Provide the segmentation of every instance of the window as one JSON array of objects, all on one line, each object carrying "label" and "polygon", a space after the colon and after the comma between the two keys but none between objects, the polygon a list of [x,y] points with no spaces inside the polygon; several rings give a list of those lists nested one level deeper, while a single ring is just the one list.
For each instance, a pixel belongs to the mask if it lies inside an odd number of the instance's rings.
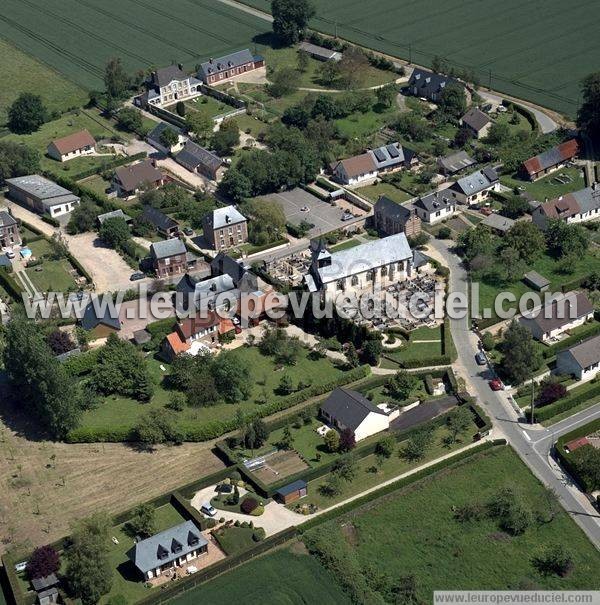
[{"label": "window", "polygon": [[336,285],[338,290],[344,290],[344,280],[342,279],[340,280],[338,280]]},{"label": "window", "polygon": [[397,266],[398,270],[402,271],[404,269],[404,265],[402,261],[398,262]]},{"label": "window", "polygon": [[387,266],[382,266],[381,269],[381,276],[383,276],[387,275],[388,271],[388,270]]},{"label": "window", "polygon": [[351,282],[352,286],[354,286],[358,285],[359,281],[358,276],[354,275],[353,277],[352,275]]}]

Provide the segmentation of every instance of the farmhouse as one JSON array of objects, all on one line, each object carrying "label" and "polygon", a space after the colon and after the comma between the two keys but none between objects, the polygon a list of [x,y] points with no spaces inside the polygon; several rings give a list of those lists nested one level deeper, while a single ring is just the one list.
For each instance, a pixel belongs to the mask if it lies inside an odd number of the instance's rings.
[{"label": "farmhouse", "polygon": [[374,206],[374,225],[377,230],[385,236],[394,235],[400,233],[405,233],[407,237],[412,237],[419,234],[422,228],[421,221],[414,210],[410,210],[404,206],[396,203],[385,196],[381,196]]},{"label": "farmhouse", "polygon": [[6,210],[0,210],[0,248],[8,247],[21,244],[21,238],[17,222]]},{"label": "farmhouse", "polygon": [[473,135],[477,139],[485,138],[491,128],[492,122],[489,116],[478,108],[470,108],[467,112],[459,121],[460,125],[468,129]]},{"label": "farmhouse", "polygon": [[50,143],[47,148],[47,154],[52,158],[61,162],[67,161],[83,155],[89,155],[96,152],[96,144],[95,140],[87,130],[83,130],[55,140]]},{"label": "farmhouse", "polygon": [[194,77],[190,76],[183,71],[183,67],[180,63],[179,65],[173,65],[153,71],[146,83],[147,91],[135,99],[136,104],[146,108],[147,105],[161,107],[177,102],[193,98],[201,94],[201,82]]},{"label": "farmhouse", "polygon": [[481,224],[489,229],[494,233],[499,236],[503,236],[514,226],[515,222],[513,219],[508,218],[496,213],[492,213],[483,220]]},{"label": "farmhouse", "polygon": [[152,206],[146,205],[140,217],[140,221],[148,223],[154,227],[158,233],[168,238],[176,237],[179,232],[179,224],[173,219]]},{"label": "farmhouse", "polygon": [[423,98],[435,102],[439,101],[444,90],[451,83],[460,84],[456,79],[440,74],[434,73],[423,69],[415,68],[410,77],[409,81],[405,90],[411,95]]},{"label": "farmhouse", "polygon": [[453,154],[443,157],[438,158],[437,162],[440,172],[445,175],[451,175],[476,164],[476,161],[469,156],[465,151],[460,151]]},{"label": "farmhouse", "polygon": [[194,523],[189,520],[136,543],[127,554],[129,558],[145,579],[151,579],[160,576],[163,572],[178,567],[182,567],[208,552],[208,542]]},{"label": "farmhouse", "polygon": [[24,204],[33,210],[41,214],[46,213],[55,218],[71,212],[80,202],[80,198],[76,196],[70,191],[39,175],[29,175],[5,180],[8,187],[8,195],[11,199]]},{"label": "farmhouse", "polygon": [[522,175],[532,181],[542,177],[554,171],[563,167],[577,156],[579,152],[579,146],[576,139],[571,139],[563,143],[525,161],[522,166],[521,171]]},{"label": "farmhouse", "polygon": [[192,172],[199,173],[215,181],[219,179],[219,170],[223,164],[223,160],[215,154],[192,141],[188,140],[182,150],[175,156],[175,160],[181,165]]},{"label": "farmhouse", "polygon": [[326,249],[322,241],[311,243],[312,259],[309,273],[304,277],[310,292],[321,291],[325,298],[334,299],[336,295],[342,292],[373,290],[378,287],[383,288],[411,277],[413,254],[406,237],[405,233],[399,233],[385,238],[368,242],[349,249],[331,253]]},{"label": "farmhouse", "polygon": [[600,371],[600,334],[557,354],[556,367],[557,374],[567,374],[574,375],[579,381],[593,379]]},{"label": "farmhouse", "polygon": [[460,203],[468,205],[477,204],[488,198],[491,191],[498,191],[500,187],[499,178],[493,167],[486,167],[482,170],[480,170],[459,179],[450,187],[453,197]]},{"label": "farmhouse", "polygon": [[137,194],[141,189],[157,188],[164,184],[165,180],[164,176],[156,167],[154,161],[147,159],[132,165],[116,168],[112,183],[114,189],[119,197],[130,197]]},{"label": "farmhouse", "polygon": [[157,277],[162,278],[185,273],[196,264],[197,259],[188,253],[184,243],[177,238],[173,238],[166,240],[152,243],[150,249],[152,264]]},{"label": "farmhouse", "polygon": [[[165,154],[171,153],[175,153],[181,150],[187,138],[182,129],[179,128],[171,124],[164,122],[160,122],[146,135],[146,140],[155,148]],[[177,136],[177,142],[170,147],[166,147],[161,139],[161,135],[168,130],[173,131]]]},{"label": "farmhouse", "polygon": [[200,80],[206,84],[211,85],[225,81],[245,73],[265,66],[264,57],[257,55],[253,55],[249,49],[244,49],[216,59],[212,58],[201,64],[197,75]]},{"label": "farmhouse", "polygon": [[248,239],[247,219],[235,207],[231,205],[223,208],[219,208],[214,210],[203,218],[203,233],[211,248],[217,250],[224,250],[245,243]]},{"label": "farmhouse", "polygon": [[540,229],[545,230],[550,219],[558,219],[570,224],[596,220],[600,218],[600,184],[595,182],[592,186],[575,192],[569,193],[539,205],[534,210],[532,214],[532,220]]},{"label": "farmhouse", "polygon": [[368,180],[376,178],[377,174],[377,169],[371,153],[366,152],[365,153],[333,163],[331,167],[334,178],[339,182],[345,185],[353,185]]},{"label": "farmhouse", "polygon": [[357,442],[370,436],[389,428],[390,421],[398,417],[399,413],[397,408],[391,408],[387,406],[380,408],[375,405],[360,393],[346,388],[336,388],[330,395],[320,409],[321,416],[328,424],[340,431],[350,429]]},{"label": "farmhouse", "polygon": [[342,58],[342,53],[320,46],[304,41],[299,44],[298,50],[306,53],[315,59],[326,62],[330,61],[339,62]]},{"label": "farmhouse", "polygon": [[456,203],[451,194],[448,188],[444,190],[432,192],[418,199],[414,204],[414,206],[417,216],[423,221],[430,224],[434,224],[448,218],[454,214],[456,209]]},{"label": "farmhouse", "polygon": [[529,329],[536,340],[544,342],[554,339],[567,331],[583,324],[594,317],[594,307],[587,297],[583,292],[571,292],[548,304],[521,316],[520,323]]}]

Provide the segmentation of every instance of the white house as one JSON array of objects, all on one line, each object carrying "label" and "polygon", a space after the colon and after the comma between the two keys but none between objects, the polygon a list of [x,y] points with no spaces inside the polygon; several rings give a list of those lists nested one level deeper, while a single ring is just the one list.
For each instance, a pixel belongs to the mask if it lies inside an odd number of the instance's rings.
[{"label": "white house", "polygon": [[500,184],[498,176],[495,170],[491,167],[487,167],[457,180],[449,189],[449,191],[455,200],[462,204],[471,205],[478,204],[488,199],[490,192],[500,190]]},{"label": "white house", "polygon": [[154,71],[146,83],[147,91],[141,96],[136,98],[136,103],[143,106],[150,105],[159,107],[163,107],[181,101],[188,100],[200,95],[202,82],[196,78],[187,74],[183,71],[183,67],[180,63],[179,65],[172,65]]},{"label": "white house", "polygon": [[333,299],[342,292],[373,290],[377,287],[383,288],[411,277],[413,254],[406,237],[405,233],[399,233],[388,237],[368,242],[352,248],[330,253],[320,241],[312,246],[312,261],[310,271],[304,278],[311,292],[321,291],[326,299]]},{"label": "white house", "polygon": [[54,218],[64,215],[72,211],[80,202],[80,198],[76,196],[70,191],[39,175],[29,175],[5,180],[8,187],[8,196],[12,199],[27,206],[31,209],[41,214],[47,213]]},{"label": "white house", "polygon": [[452,216],[456,210],[456,201],[453,196],[453,192],[449,189],[432,192],[418,199],[413,205],[415,209],[417,216],[426,223],[433,224],[440,222]]},{"label": "white house", "polygon": [[332,172],[335,179],[339,182],[345,185],[353,185],[365,181],[371,180],[377,177],[378,171],[372,156],[368,151],[366,153],[339,161],[332,164]]},{"label": "white house", "polygon": [[557,354],[556,368],[557,374],[567,374],[574,375],[580,381],[584,381],[592,379],[600,372],[600,334]]},{"label": "white house", "polygon": [[489,132],[492,122],[489,116],[478,108],[475,107],[468,110],[466,114],[459,120],[459,124],[467,129],[478,139],[485,138]]},{"label": "white house", "polygon": [[58,161],[63,162],[82,156],[94,154],[96,151],[96,141],[86,129],[55,140],[50,143],[47,148],[47,154],[52,158]]},{"label": "white house", "polygon": [[536,340],[544,342],[554,339],[567,331],[583,324],[594,317],[594,308],[584,292],[570,292],[559,297],[549,304],[535,309],[524,315],[519,319],[520,323],[529,329]]},{"label": "white house", "polygon": [[546,202],[536,207],[532,214],[532,220],[540,229],[545,230],[550,219],[559,219],[569,224],[576,223],[586,222],[600,219],[600,183],[594,183],[592,186],[575,192],[569,193],[552,200]]},{"label": "white house", "polygon": [[399,416],[399,409],[386,404],[378,407],[358,392],[344,388],[336,388],[320,408],[320,413],[323,419],[332,427],[340,431],[348,429],[352,432],[357,442],[389,428],[390,422]]}]

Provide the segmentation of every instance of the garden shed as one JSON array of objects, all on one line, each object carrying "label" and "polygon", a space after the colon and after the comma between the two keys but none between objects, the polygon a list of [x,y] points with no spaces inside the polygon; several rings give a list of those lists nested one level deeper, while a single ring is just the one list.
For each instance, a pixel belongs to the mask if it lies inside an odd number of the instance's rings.
[{"label": "garden shed", "polygon": [[303,480],[297,480],[279,489],[275,494],[276,499],[282,503],[287,504],[292,502],[307,495],[307,483]]}]

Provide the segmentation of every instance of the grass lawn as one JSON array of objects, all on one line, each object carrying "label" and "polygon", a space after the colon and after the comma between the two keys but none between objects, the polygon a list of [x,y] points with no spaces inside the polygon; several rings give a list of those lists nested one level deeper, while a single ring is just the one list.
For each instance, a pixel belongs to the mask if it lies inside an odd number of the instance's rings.
[{"label": "grass lawn", "polygon": [[[308,495],[300,500],[300,504],[314,504],[320,509],[324,509],[386,481],[403,474],[427,462],[456,450],[471,442],[471,437],[478,431],[476,426],[473,422],[471,426],[455,443],[445,445],[443,439],[449,435],[447,427],[440,427],[435,429],[432,434],[432,444],[421,460],[412,462],[399,455],[405,442],[399,443],[393,455],[378,466],[376,455],[370,455],[360,459],[357,464],[357,470],[354,480],[350,482],[342,481],[342,489],[340,494],[332,497],[322,494],[319,489],[321,485],[325,485],[327,477],[322,477],[308,482]],[[288,506],[293,509],[295,503]]]},{"label": "grass lawn", "polygon": [[[52,260],[45,258],[42,264],[37,266],[26,269],[26,272],[38,290],[43,292],[54,291],[64,292],[70,289],[76,289],[75,279],[70,272],[73,268],[67,259]],[[51,250],[49,242],[44,239],[41,239],[30,243],[28,247],[31,249],[34,257],[40,258],[50,254]]]},{"label": "grass lawn", "polygon": [[410,342],[404,347],[388,350],[385,351],[385,355],[395,361],[401,362],[406,361],[412,361],[442,356],[442,342],[428,341],[426,342],[418,342],[416,343]]},{"label": "grass lawn", "polygon": [[376,109],[375,107],[364,113],[355,113],[335,121],[341,136],[345,136],[349,138],[359,138],[375,134],[384,126],[388,124],[397,114],[397,108],[394,104],[391,108]]},{"label": "grass lawn", "polygon": [[256,138],[260,132],[266,132],[267,125],[256,118],[251,116],[247,114],[241,114],[234,117],[237,123],[240,130]]},{"label": "grass lawn", "polygon": [[255,530],[253,528],[237,527],[233,526],[228,528],[223,528],[215,532],[215,537],[223,551],[229,556],[234,556],[251,548],[257,544],[252,537]]},{"label": "grass lawn", "polygon": [[[84,90],[48,67],[4,40],[0,38],[0,56],[2,56],[2,75],[3,85],[0,91],[0,126],[5,123],[7,116],[7,109],[21,92],[31,92],[41,96],[46,106],[51,112],[56,111],[62,112],[74,107],[80,107],[88,101],[88,95]],[[42,81],[44,86],[39,86]],[[25,73],[28,77],[23,77]]]},{"label": "grass lawn", "polygon": [[[307,92],[298,90],[288,95],[278,98],[272,97],[267,91],[264,85],[257,84],[239,83],[238,88],[243,99],[257,103],[259,108],[264,107],[266,118],[281,117],[286,109],[304,100],[308,93]],[[253,113],[260,113],[260,109],[252,109]]]},{"label": "grass lawn", "polygon": [[[542,426],[550,426],[556,423],[596,404],[600,402],[600,396],[596,395],[597,396],[591,396],[586,400],[564,412],[561,413],[541,422]],[[568,397],[576,396],[588,392],[597,385],[590,381],[568,391],[567,396]]]},{"label": "grass lawn", "polygon": [[[557,171],[545,177],[534,182],[525,181],[520,179],[515,175],[510,176],[506,175],[500,177],[501,183],[506,186],[512,188],[518,187],[520,191],[524,191],[531,195],[537,201],[544,202],[545,198],[553,199],[570,192],[576,191],[584,188],[585,184],[581,169],[577,167],[568,167]],[[555,179],[560,175],[567,175],[571,180],[563,185]]]},{"label": "grass lawn", "polygon": [[412,198],[408,193],[398,188],[390,183],[380,182],[378,183],[357,189],[356,192],[374,202],[377,202],[380,197],[384,195],[390,199],[400,204]]},{"label": "grass lawn", "polygon": [[105,195],[107,190],[111,185],[110,181],[104,179],[99,175],[94,175],[81,181],[80,180],[80,184],[90,189],[99,194]]},{"label": "grass lawn", "polygon": [[[104,605],[112,597],[116,595],[123,595],[129,603],[133,603],[148,594],[152,589],[146,588],[141,577],[131,563],[126,553],[134,544],[134,537],[128,533],[127,522],[111,529],[111,538],[115,536],[120,544],[115,544],[110,540],[109,561],[114,571],[111,591],[100,599],[100,604]],[[186,521],[170,503],[155,509],[155,528],[157,533]]]},{"label": "grass lawn", "polygon": [[62,163],[46,156],[46,148],[52,140],[63,137],[86,128],[93,136],[106,138],[119,137],[127,139],[128,135],[116,130],[113,122],[102,117],[97,109],[82,109],[62,116],[58,119],[45,124],[37,131],[29,135],[8,135],[5,139],[25,143],[38,150],[41,157],[41,168],[54,174],[68,176],[96,166],[101,166],[114,158],[110,155],[99,157],[80,157]]},{"label": "grass lawn", "polygon": [[352,248],[357,246],[361,244],[359,240],[353,238],[348,240],[347,240],[336,245],[330,248],[331,252],[344,250]]},{"label": "grass lawn", "polygon": [[[308,358],[309,350],[303,349],[296,365],[282,370],[277,368],[273,358],[262,355],[257,348],[244,346],[234,350],[235,355],[246,358],[256,380],[251,396],[246,400],[234,405],[225,403],[203,408],[187,408],[180,412],[171,411],[181,421],[202,423],[233,418],[238,409],[247,414],[255,412],[260,409],[260,404],[255,401],[265,389],[269,401],[286,398],[276,392],[282,375],[287,372],[296,386],[300,380],[306,383],[311,380],[313,384],[329,381],[344,374],[344,371],[335,366],[327,359],[312,360]],[[170,392],[163,388],[162,382],[166,374],[160,368],[161,362],[148,357],[147,363],[157,385],[154,396],[149,403],[141,403],[132,399],[120,397],[108,397],[95,409],[85,411],[81,423],[82,427],[134,426],[141,415],[152,409],[164,407],[169,401]]]},{"label": "grass lawn", "polygon": [[291,546],[279,549],[272,553],[255,559],[241,566],[171,600],[172,605],[196,605],[200,602],[216,605],[227,605],[244,602],[262,602],[268,594],[268,602],[274,605],[302,605],[306,603],[318,603],[322,605],[350,605],[351,601],[341,589],[337,583],[334,575],[325,570],[314,558],[306,554],[302,544],[295,543]]},{"label": "grass lawn", "polygon": [[[380,501],[309,530],[307,535],[318,537],[334,547],[341,561],[346,557],[355,561],[365,573],[376,560],[378,571],[385,574],[393,581],[401,575],[415,575],[419,601],[430,602],[434,590],[460,589],[465,590],[487,589],[492,590],[515,588],[524,580],[542,589],[598,589],[600,585],[600,555],[567,513],[558,506],[558,511],[552,520],[536,521],[521,535],[511,536],[501,531],[496,520],[485,518],[462,523],[454,519],[453,510],[466,504],[485,504],[506,486],[515,486],[524,504],[534,513],[548,514],[547,492],[510,447],[498,447],[491,451],[479,454],[387,496]],[[532,560],[544,547],[562,543],[572,554],[574,566],[572,572],[564,578],[554,575],[541,575],[533,567]]]},{"label": "grass lawn", "polygon": [[[245,514],[241,509],[242,503],[247,499],[251,498],[264,503],[265,499],[250,491],[239,497],[239,502],[236,504],[229,504],[227,501],[231,494],[229,493],[218,494],[213,497],[210,502],[212,506],[221,511],[232,512],[240,514]],[[261,515],[255,514],[251,516],[257,517]],[[250,521],[251,517],[248,514],[249,519]]]},{"label": "grass lawn", "polygon": [[[217,116],[234,110],[235,108],[230,105],[217,100],[213,97],[206,95],[201,96],[191,100],[185,101],[186,110],[197,112],[211,119]],[[169,108],[172,111],[176,110],[174,105]]]}]

